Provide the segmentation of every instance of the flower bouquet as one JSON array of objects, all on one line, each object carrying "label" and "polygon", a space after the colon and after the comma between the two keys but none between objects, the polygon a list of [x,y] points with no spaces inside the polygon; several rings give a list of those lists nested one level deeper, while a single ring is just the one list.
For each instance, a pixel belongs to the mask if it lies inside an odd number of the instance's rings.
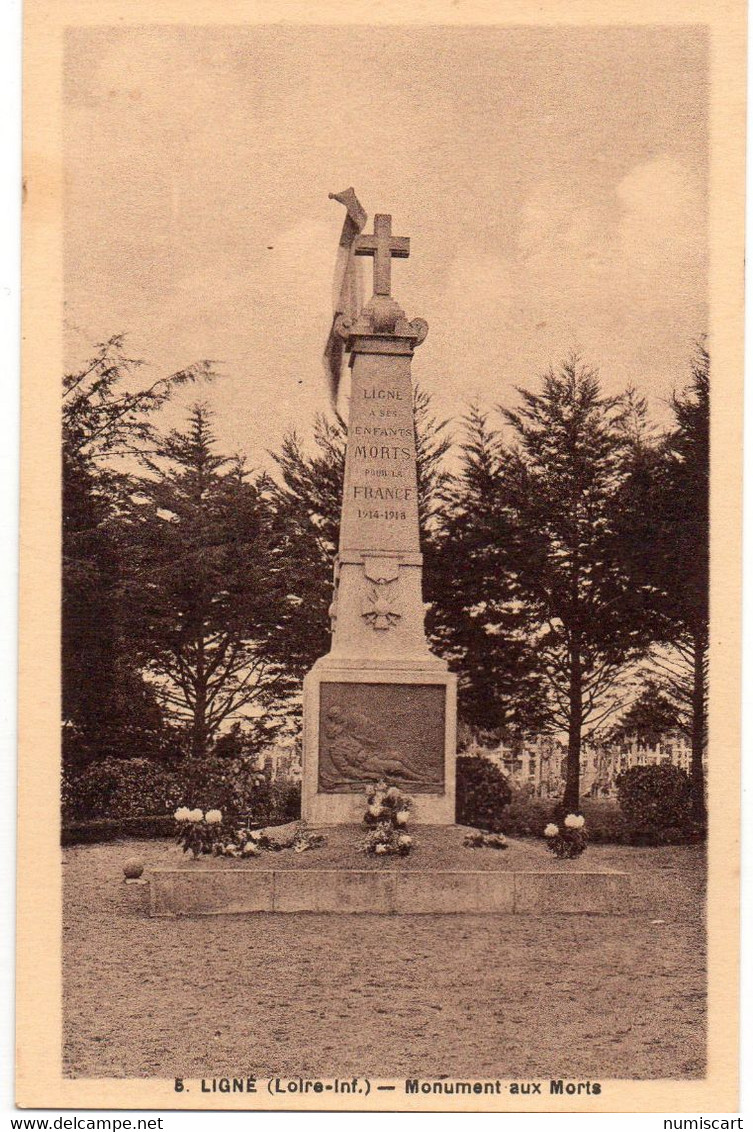
[{"label": "flower bouquet", "polygon": [[499,833],[480,831],[472,831],[465,835],[463,842],[463,846],[467,848],[488,848],[502,850],[508,849],[508,844],[504,835]]},{"label": "flower bouquet", "polygon": [[392,855],[407,856],[413,848],[413,839],[405,830],[411,813],[412,801],[395,786],[388,786],[386,782],[380,781],[367,789],[365,797],[366,803],[364,822],[369,831],[359,847],[369,855]]},{"label": "flower bouquet", "polygon": [[262,849],[267,847],[263,843],[265,836],[258,831],[250,831],[244,827],[229,832],[224,839],[213,846],[212,852],[217,856],[236,858],[244,858],[261,855]]},{"label": "flower bouquet", "polygon": [[412,806],[412,801],[395,786],[389,786],[382,780],[367,789],[365,797],[367,805],[364,821],[367,826],[373,827],[385,821],[396,828],[406,826],[409,819]]},{"label": "flower bouquet", "polygon": [[588,837],[585,828],[585,819],[582,815],[568,814],[564,819],[561,829],[556,823],[549,823],[544,830],[547,848],[551,852],[559,859],[572,859],[581,855],[587,847]]},{"label": "flower bouquet", "polygon": [[303,829],[299,829],[295,834],[290,845],[294,852],[300,853],[324,846],[327,840],[325,835]]},{"label": "flower bouquet", "polygon": [[215,845],[213,852],[219,856],[246,858],[259,856],[264,852],[277,852],[290,848],[299,853],[326,845],[326,836],[299,827],[292,835],[282,839],[276,839],[264,831],[243,829],[236,830],[226,842]]},{"label": "flower bouquet", "polygon": [[367,854],[376,856],[389,855],[408,856],[413,846],[413,839],[409,834],[400,832],[386,823],[380,823],[369,831],[360,846]]}]

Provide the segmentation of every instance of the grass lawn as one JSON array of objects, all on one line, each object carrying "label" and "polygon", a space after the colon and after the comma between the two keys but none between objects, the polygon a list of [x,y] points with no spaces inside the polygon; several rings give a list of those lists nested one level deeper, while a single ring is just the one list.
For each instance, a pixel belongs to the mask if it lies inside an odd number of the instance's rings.
[{"label": "grass lawn", "polygon": [[[626,916],[343,915],[277,914],[161,919],[148,918],[148,888],[123,884],[122,865],[128,857],[141,857],[150,866],[181,863],[170,841],[130,841],[64,849],[64,986],[65,1074],[77,1077],[341,1076],[550,1078],[683,1078],[703,1076],[705,1063],[704,851],[700,846],[647,849],[596,845],[565,868],[626,870],[633,876],[632,910]],[[406,867],[562,869],[536,841],[512,841],[507,852],[461,849],[461,830],[454,830],[448,858],[432,830],[415,826],[417,848]],[[321,851],[267,855],[238,867],[332,867],[336,838]],[[371,867],[370,859],[354,853],[349,867]]]}]

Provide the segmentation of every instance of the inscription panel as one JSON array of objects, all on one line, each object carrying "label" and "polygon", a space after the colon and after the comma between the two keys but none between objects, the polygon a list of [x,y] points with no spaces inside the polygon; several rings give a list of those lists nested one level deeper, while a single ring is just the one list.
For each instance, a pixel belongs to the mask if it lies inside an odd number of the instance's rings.
[{"label": "inscription panel", "polygon": [[319,791],[325,793],[361,792],[366,785],[382,778],[405,789],[409,793],[441,793],[444,787],[445,729],[445,685],[425,685],[378,683],[323,682],[320,686],[319,752]]},{"label": "inscription panel", "polygon": [[360,355],[354,361],[346,453],[340,550],[418,551],[418,501],[415,440],[409,362],[409,358]]}]

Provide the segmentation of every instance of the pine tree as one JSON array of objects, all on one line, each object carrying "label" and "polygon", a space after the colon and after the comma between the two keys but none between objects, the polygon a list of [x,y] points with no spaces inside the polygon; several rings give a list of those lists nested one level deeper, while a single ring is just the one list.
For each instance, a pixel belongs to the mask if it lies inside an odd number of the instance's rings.
[{"label": "pine tree", "polygon": [[151,686],[143,680],[140,663],[133,647],[133,626],[123,604],[124,566],[128,553],[123,522],[133,484],[132,469],[154,439],[153,417],[180,385],[212,376],[210,363],[203,362],[145,387],[130,389],[143,362],[127,357],[122,334],[101,344],[82,370],[64,376],[62,416],[62,686],[63,750],[66,761],[80,761],[105,755],[159,754],[169,737]]},{"label": "pine tree", "polygon": [[675,705],[666,695],[658,683],[649,679],[644,685],[639,695],[608,731],[605,737],[607,742],[623,742],[634,737],[640,743],[653,747],[670,731],[682,730],[681,715]]},{"label": "pine tree", "polygon": [[709,629],[709,501],[710,357],[703,343],[699,343],[691,365],[691,378],[688,388],[671,398],[675,424],[664,439],[648,505],[651,520],[642,572],[652,588],[654,610],[661,622],[658,638],[666,647],[654,651],[654,665],[661,675],[665,691],[686,719],[691,738],[691,777],[695,819],[702,823],[706,817],[703,761],[707,742],[707,700]]},{"label": "pine tree", "polygon": [[459,675],[459,718],[470,727],[502,737],[539,730],[545,725],[545,694],[535,652],[530,648],[527,613],[515,596],[507,552],[510,535],[503,499],[501,436],[478,406],[472,406],[464,422],[465,434],[460,446],[461,466],[451,483],[444,483],[444,513],[435,539],[427,574],[428,590],[434,600],[428,617],[434,645]]},{"label": "pine tree", "polygon": [[503,515],[513,583],[511,595],[522,603],[530,619],[534,643],[549,688],[548,707],[551,724],[567,730],[568,746],[564,807],[574,810],[579,804],[581,744],[586,723],[594,728],[614,710],[613,692],[627,664],[644,653],[651,637],[643,593],[635,586],[623,554],[625,488],[632,470],[634,438],[630,427],[636,406],[626,397],[603,397],[597,374],[572,354],[556,372],[550,368],[536,393],[518,389],[523,404],[516,410],[502,410],[515,438],[502,455],[500,511]]},{"label": "pine tree", "polygon": [[282,721],[279,711],[292,686],[289,673],[271,654],[270,644],[276,637],[287,600],[276,552],[269,480],[265,474],[251,476],[240,458],[218,455],[206,405],[195,405],[186,431],[174,430],[164,437],[147,464],[151,476],[142,479],[133,508],[132,601],[143,606],[142,656],[168,711],[189,725],[191,756],[202,759],[225,721],[260,715],[259,730],[268,738]]}]

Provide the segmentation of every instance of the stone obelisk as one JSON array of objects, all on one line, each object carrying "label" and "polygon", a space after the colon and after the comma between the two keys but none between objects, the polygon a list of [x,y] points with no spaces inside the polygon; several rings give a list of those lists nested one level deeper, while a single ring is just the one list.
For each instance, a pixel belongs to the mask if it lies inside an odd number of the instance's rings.
[{"label": "stone obelisk", "polygon": [[373,234],[356,236],[354,254],[374,257],[374,294],[353,323],[341,316],[334,326],[350,356],[352,375],[339,550],[335,565],[331,651],[316,662],[304,681],[303,818],[316,825],[358,821],[363,817],[365,786],[380,779],[399,786],[414,798],[414,817],[417,822],[444,824],[455,821],[456,678],[429,649],[425,635],[419,531],[415,433],[410,367],[414,350],[426,338],[427,326],[421,318],[409,321],[391,294],[391,259],[409,256],[409,239],[393,236],[390,215],[375,215]]}]

